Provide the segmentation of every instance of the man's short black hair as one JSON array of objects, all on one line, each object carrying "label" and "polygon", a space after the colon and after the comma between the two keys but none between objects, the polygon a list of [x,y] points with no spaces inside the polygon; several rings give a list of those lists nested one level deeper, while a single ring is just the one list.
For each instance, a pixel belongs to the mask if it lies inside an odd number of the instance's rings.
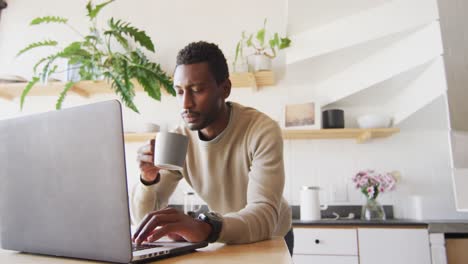
[{"label": "man's short black hair", "polygon": [[176,61],[176,67],[180,65],[207,62],[212,73],[215,78],[217,83],[219,84],[224,81],[229,77],[229,73],[227,63],[223,53],[216,44],[210,43],[203,41],[193,42],[189,44],[179,51]]}]

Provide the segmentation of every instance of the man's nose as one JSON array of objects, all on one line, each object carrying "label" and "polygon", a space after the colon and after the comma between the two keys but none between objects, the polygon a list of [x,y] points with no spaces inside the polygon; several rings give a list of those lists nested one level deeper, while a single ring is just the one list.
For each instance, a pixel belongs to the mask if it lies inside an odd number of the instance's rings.
[{"label": "man's nose", "polygon": [[182,97],[182,102],[184,110],[185,109],[192,109],[194,105],[193,98],[190,92],[185,92]]}]

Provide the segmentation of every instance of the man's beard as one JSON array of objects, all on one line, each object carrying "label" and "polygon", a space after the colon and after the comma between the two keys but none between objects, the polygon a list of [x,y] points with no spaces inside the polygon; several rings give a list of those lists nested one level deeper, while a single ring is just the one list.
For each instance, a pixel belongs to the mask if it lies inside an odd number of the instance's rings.
[{"label": "man's beard", "polygon": [[196,116],[197,122],[193,123],[190,123],[183,117],[184,122],[189,129],[193,131],[197,131],[201,130],[205,128],[209,125],[215,120],[215,116],[210,115],[210,116],[195,112],[187,111],[185,111],[181,114],[188,114]]},{"label": "man's beard", "polygon": [[189,123],[185,121],[184,121],[187,127],[192,131],[198,131],[204,128],[205,127],[207,126],[204,126],[204,124]]}]

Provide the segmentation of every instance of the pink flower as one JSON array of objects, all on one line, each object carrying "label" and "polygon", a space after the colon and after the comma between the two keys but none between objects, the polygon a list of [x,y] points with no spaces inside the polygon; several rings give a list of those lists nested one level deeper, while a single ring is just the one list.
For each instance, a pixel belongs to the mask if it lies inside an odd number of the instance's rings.
[{"label": "pink flower", "polygon": [[378,173],[373,170],[364,170],[360,171],[352,177],[353,182],[357,188],[361,190],[369,199],[373,199],[377,198],[378,194],[394,190],[396,186],[397,180],[397,176],[400,177],[399,172],[382,173]]},{"label": "pink flower", "polygon": [[368,184],[369,180],[367,178],[365,179],[360,179],[360,180],[358,184],[362,187],[366,186]]},{"label": "pink flower", "polygon": [[374,195],[374,187],[372,186],[368,187],[367,186],[366,192],[367,190],[368,197],[372,199]]}]

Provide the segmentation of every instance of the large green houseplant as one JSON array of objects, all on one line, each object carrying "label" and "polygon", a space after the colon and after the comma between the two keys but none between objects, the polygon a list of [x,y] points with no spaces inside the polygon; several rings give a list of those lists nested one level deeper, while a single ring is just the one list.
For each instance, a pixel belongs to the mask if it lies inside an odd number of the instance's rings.
[{"label": "large green houseplant", "polygon": [[[119,19],[110,18],[107,22],[107,28],[98,29],[96,19],[102,8],[115,0],[110,0],[94,6],[91,0],[86,4],[87,15],[90,24],[88,34],[82,34],[72,27],[66,18],[55,16],[46,16],[33,19],[30,25],[37,25],[47,23],[57,23],[66,25],[80,36],[80,39],[59,48],[59,42],[50,39],[33,43],[18,52],[18,56],[33,49],[41,47],[57,47],[57,52],[41,59],[33,66],[34,76],[22,92],[20,103],[21,109],[28,92],[41,80],[46,80],[52,74],[58,72],[58,60],[63,59],[67,60],[69,65],[79,71],[79,79],[75,80],[68,80],[56,103],[56,109],[60,109],[63,101],[67,93],[77,81],[84,80],[95,80],[101,77],[111,83],[111,88],[119,95],[126,106],[138,113],[138,109],[133,101],[135,90],[132,80],[136,80],[144,89],[149,96],[159,101],[161,97],[161,87],[165,88],[171,95],[175,96],[171,78],[163,71],[158,63],[151,62],[138,47],[142,47],[152,52],[155,51],[153,42],[146,33]],[[118,46],[113,44],[118,42]]]},{"label": "large green houseplant", "polygon": [[290,46],[291,40],[287,37],[280,37],[278,33],[269,34],[266,28],[267,20],[265,17],[263,27],[259,29],[256,33],[252,33],[248,34],[244,31],[241,35],[241,39],[237,42],[236,47],[235,56],[233,64],[234,68],[236,68],[236,64],[241,61],[245,60],[244,55],[244,48],[249,48],[253,49],[254,63],[253,67],[254,71],[268,69],[266,68],[271,67],[271,60],[277,56],[278,51],[286,48]]}]

